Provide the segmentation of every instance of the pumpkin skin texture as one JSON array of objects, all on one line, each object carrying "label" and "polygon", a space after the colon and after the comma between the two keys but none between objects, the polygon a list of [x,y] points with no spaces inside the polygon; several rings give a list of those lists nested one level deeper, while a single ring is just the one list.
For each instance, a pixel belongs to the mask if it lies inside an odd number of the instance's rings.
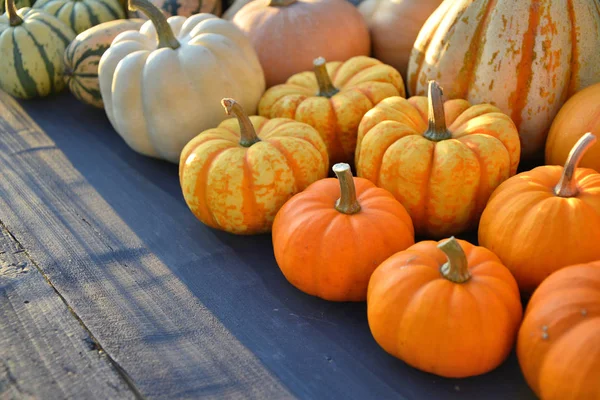
[{"label": "pumpkin skin texture", "polygon": [[400,74],[392,67],[384,64],[373,58],[358,55],[344,62],[326,62],[321,56],[314,61],[314,72],[308,71],[296,74],[289,78],[286,83],[269,88],[262,97],[258,107],[259,115],[269,118],[281,117],[292,118],[309,124],[317,129],[326,143],[331,165],[342,162],[349,163],[353,162],[356,145],[357,129],[364,114],[381,101],[390,96],[405,96],[404,84]]},{"label": "pumpkin skin texture", "polygon": [[[160,11],[146,0],[132,0],[141,10],[152,14],[152,20],[145,23],[139,31],[128,31],[117,36],[100,60],[99,69],[100,88],[106,113],[113,127],[133,150],[145,155],[179,163],[181,150],[188,142],[204,130],[215,127],[227,117],[222,111],[220,104],[222,97],[233,95],[247,112],[254,114],[265,87],[263,74],[258,59],[247,38],[231,22],[225,21],[211,14],[196,14],[191,17],[174,16],[167,19]],[[155,26],[160,27],[158,35]]]},{"label": "pumpkin skin texture", "polygon": [[368,56],[370,52],[370,39],[367,25],[356,7],[345,0],[254,0],[242,7],[235,15],[232,20],[250,39],[258,55],[265,74],[267,88],[285,82],[291,75],[312,69],[312,60],[320,56],[330,61],[345,61],[355,56]]},{"label": "pumpkin skin texture", "polygon": [[126,18],[125,13],[119,0],[37,0],[33,7],[40,9],[56,17],[68,25],[78,34],[92,27],[104,22]]},{"label": "pumpkin skin texture", "polygon": [[576,167],[584,152],[595,142],[595,136],[589,133],[582,137],[573,149],[565,167],[555,166],[542,166],[519,174],[503,182],[493,193],[481,217],[478,234],[479,243],[494,252],[512,272],[516,279],[522,292],[530,294],[552,272],[569,265],[600,260],[600,174],[591,169]]},{"label": "pumpkin skin texture", "polygon": [[79,34],[69,45],[64,53],[65,73],[65,81],[70,91],[79,101],[97,108],[103,108],[104,104],[100,92],[98,76],[98,66],[101,57],[110,46],[114,38],[122,32],[129,30],[138,30],[145,21],[140,19],[125,19],[105,22],[95,26]]},{"label": "pumpkin skin texture", "polygon": [[528,304],[524,319],[519,332],[517,343],[517,356],[524,375],[529,385],[542,400],[575,400],[579,399],[594,400],[600,399],[600,261],[590,263],[570,266],[553,273],[537,288]]},{"label": "pumpkin skin texture", "polygon": [[414,244],[414,230],[409,215],[401,204],[388,192],[361,178],[353,178],[348,164],[336,164],[333,168],[339,179],[329,178],[315,182],[304,191],[291,198],[277,213],[273,226],[273,248],[278,265],[288,281],[302,292],[332,301],[365,301],[369,279],[375,268],[389,256]]},{"label": "pumpkin skin texture", "polygon": [[456,99],[443,102],[441,88],[432,80],[429,97],[413,96],[407,100],[400,97],[391,97],[384,100],[366,114],[359,127],[356,154],[357,175],[363,177],[388,190],[405,206],[412,218],[417,235],[439,238],[459,233],[475,227],[490,195],[499,184],[516,173],[520,155],[520,146],[518,133],[511,119],[494,106],[488,104],[472,105],[465,100]]},{"label": "pumpkin skin texture", "polygon": [[223,99],[223,105],[229,113],[234,113],[238,119],[227,119],[217,127],[203,132],[188,143],[182,151],[179,167],[180,182],[186,203],[195,216],[206,225],[232,233],[246,235],[270,232],[275,215],[282,205],[294,195],[327,175],[328,160],[325,145],[317,132],[309,125],[282,118],[269,120],[259,116],[247,117],[240,105],[231,99]]},{"label": "pumpkin skin texture", "polygon": [[369,327],[376,341],[384,350],[415,368],[447,378],[461,378],[478,375],[491,371],[504,361],[512,349],[522,317],[522,307],[517,284],[510,273],[493,253],[483,247],[475,246],[465,241],[452,238],[440,241],[422,241],[388,258],[373,273],[368,287],[367,310]]},{"label": "pumpkin skin texture", "polygon": [[358,7],[368,25],[371,37],[373,57],[397,69],[406,81],[408,62],[415,41],[420,30],[427,19],[442,2],[441,0],[363,0]]},{"label": "pumpkin skin texture", "polygon": [[415,42],[408,69],[408,88],[410,95],[422,95],[426,92],[428,79],[435,79],[445,88],[448,99],[461,98],[474,103],[491,103],[513,119],[521,136],[522,159],[543,158],[545,140],[552,121],[562,104],[576,92],[600,80],[600,51],[600,8],[597,1],[555,0],[445,0],[424,25]]},{"label": "pumpkin skin texture", "polygon": [[[591,132],[596,135],[600,135],[600,83],[586,88],[577,93],[564,104],[552,123],[546,144],[545,153],[545,160],[547,165],[564,165],[567,159],[570,150],[582,136],[584,132]],[[600,173],[600,144],[590,147],[578,165],[583,168],[591,168]]]},{"label": "pumpkin skin texture", "polygon": [[[200,13],[210,13],[216,16],[221,16],[222,5],[220,0],[152,0],[151,2],[162,11],[164,15],[168,17],[178,15],[188,17]],[[138,11],[128,11],[129,18],[135,18],[148,19],[146,15]]]},{"label": "pumpkin skin texture", "polygon": [[9,0],[7,13],[0,15],[0,88],[15,98],[28,99],[47,96],[62,91],[65,86],[64,79],[63,56],[65,49],[74,38],[75,34],[69,27],[56,18],[39,10],[26,7],[16,10],[13,1]]}]

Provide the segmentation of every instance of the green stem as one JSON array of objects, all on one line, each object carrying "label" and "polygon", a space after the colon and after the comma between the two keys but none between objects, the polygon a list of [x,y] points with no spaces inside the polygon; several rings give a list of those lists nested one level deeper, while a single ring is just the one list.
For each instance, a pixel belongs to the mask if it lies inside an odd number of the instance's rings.
[{"label": "green stem", "polygon": [[555,186],[554,191],[555,195],[559,197],[573,197],[579,195],[579,190],[577,186],[577,181],[574,177],[574,174],[581,160],[587,151],[596,141],[596,136],[590,132],[586,132],[577,142],[571,150],[564,166],[562,175],[557,185]]},{"label": "green stem", "polygon": [[429,123],[428,130],[422,135],[426,138],[435,142],[449,139],[452,137],[451,133],[447,130],[445,118],[443,94],[443,90],[435,80],[430,80],[428,88],[428,117]]},{"label": "green stem", "polygon": [[149,0],[128,0],[128,8],[132,11],[140,11],[148,17],[152,22],[156,30],[159,42],[158,44],[158,48],[164,48],[168,47],[174,49],[180,48],[180,44],[176,38],[169,24],[168,24],[166,16],[155,6]]},{"label": "green stem", "polygon": [[240,136],[241,136],[239,144],[244,147],[249,147],[261,140],[258,137],[250,119],[243,109],[242,106],[233,99],[229,98],[224,98],[221,102],[226,111],[227,115],[234,115],[238,121],[240,129]]},{"label": "green stem", "polygon": [[326,67],[326,60],[322,57],[318,57],[313,61],[314,71],[317,81],[319,87],[319,91],[318,96],[330,98],[340,91],[334,86],[328,73]]},{"label": "green stem", "polygon": [[453,236],[436,246],[446,254],[448,261],[440,267],[440,273],[447,279],[455,283],[463,283],[469,280],[471,277],[468,267],[468,261],[464,252],[457,240]]},{"label": "green stem", "polygon": [[297,2],[297,0],[270,0],[268,6],[273,7],[284,7],[288,6]]},{"label": "green stem", "polygon": [[356,196],[356,191],[353,176],[348,163],[337,163],[332,168],[338,179],[339,180],[341,192],[340,197],[336,202],[335,207],[337,211],[346,214],[354,214],[359,212],[361,208]]},{"label": "green stem", "polygon": [[5,7],[9,20],[9,25],[12,26],[17,26],[23,23],[23,19],[17,14],[17,10],[15,5],[14,0],[5,0]]}]

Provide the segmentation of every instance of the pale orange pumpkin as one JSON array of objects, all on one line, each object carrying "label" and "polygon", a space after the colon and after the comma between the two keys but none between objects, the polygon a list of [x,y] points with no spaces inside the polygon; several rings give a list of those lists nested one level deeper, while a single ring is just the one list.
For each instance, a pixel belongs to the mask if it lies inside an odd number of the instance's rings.
[{"label": "pale orange pumpkin", "polygon": [[597,1],[513,0],[480,1],[472,0],[445,0],[424,25],[415,42],[408,69],[408,86],[410,95],[422,95],[426,93],[428,80],[435,79],[443,86],[449,99],[457,98],[466,99],[473,103],[491,103],[509,115],[515,123],[521,136],[522,159],[542,157],[546,137],[552,121],[562,104],[576,92],[600,80],[600,8]]},{"label": "pale orange pumpkin", "polygon": [[552,274],[537,288],[529,302],[519,333],[517,343],[517,356],[524,375],[529,385],[542,400],[600,400],[600,260],[587,264],[569,266]]},{"label": "pale orange pumpkin", "polygon": [[460,233],[475,227],[490,195],[499,184],[516,173],[519,162],[520,148],[518,133],[511,119],[497,108],[488,104],[472,105],[465,100],[456,99],[443,102],[442,91],[435,81],[430,81],[429,97],[414,96],[408,99],[393,97],[385,99],[365,115],[359,126],[356,153],[357,176],[363,177],[388,190],[406,207],[413,221],[417,234],[438,238]]}]

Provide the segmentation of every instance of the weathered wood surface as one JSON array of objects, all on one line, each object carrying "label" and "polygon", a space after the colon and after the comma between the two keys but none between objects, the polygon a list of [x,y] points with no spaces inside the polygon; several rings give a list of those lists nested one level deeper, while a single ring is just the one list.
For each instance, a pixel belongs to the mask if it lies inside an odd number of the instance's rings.
[{"label": "weathered wood surface", "polygon": [[333,304],[303,294],[288,284],[275,263],[269,236],[239,237],[208,229],[193,217],[181,197],[176,166],[134,154],[111,128],[102,111],[87,108],[66,95],[21,104],[28,112],[2,94],[0,137],[0,219],[36,261],[42,271],[110,357],[118,364],[143,396],[150,398],[180,398],[203,397],[226,398],[384,399],[470,399],[524,399],[535,398],[524,382],[514,355],[498,369],[484,376],[461,380],[444,379],[417,371],[388,355],[376,345],[369,332],[364,304]]}]

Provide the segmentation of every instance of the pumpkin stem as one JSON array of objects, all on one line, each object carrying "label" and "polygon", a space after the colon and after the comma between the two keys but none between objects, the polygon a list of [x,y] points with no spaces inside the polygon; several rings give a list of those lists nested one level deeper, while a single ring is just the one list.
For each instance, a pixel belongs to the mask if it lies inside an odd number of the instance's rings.
[{"label": "pumpkin stem", "polygon": [[571,150],[564,166],[562,175],[557,185],[555,186],[554,191],[555,195],[561,197],[573,197],[579,194],[579,190],[577,187],[577,181],[573,179],[575,171],[586,152],[596,141],[596,136],[590,132],[586,132],[577,142]]},{"label": "pumpkin stem", "polygon": [[317,81],[319,87],[319,91],[318,96],[330,98],[339,92],[339,91],[333,84],[327,71],[326,66],[326,60],[322,57],[317,57],[313,62],[314,67],[314,71]]},{"label": "pumpkin stem", "polygon": [[15,5],[14,0],[5,0],[5,7],[7,15],[8,15],[9,21],[10,26],[15,26],[19,25],[23,23],[23,19],[17,14],[17,10]]},{"label": "pumpkin stem", "polygon": [[180,43],[176,38],[169,24],[168,24],[166,16],[155,6],[148,0],[128,0],[128,8],[132,11],[140,11],[148,17],[152,22],[156,30],[159,42],[158,44],[158,48],[164,48],[168,47],[174,49],[180,48]]},{"label": "pumpkin stem", "polygon": [[340,184],[341,194],[335,205],[336,210],[345,214],[354,214],[359,212],[361,208],[356,196],[356,191],[353,176],[348,163],[337,163],[332,168],[338,179]]},{"label": "pumpkin stem", "polygon": [[443,95],[443,90],[436,81],[430,79],[428,89],[428,119],[429,123],[428,130],[422,135],[426,138],[435,142],[449,139],[452,137],[451,133],[447,130],[445,118]]},{"label": "pumpkin stem", "polygon": [[457,240],[456,240],[454,236],[436,246],[446,254],[448,261],[440,267],[440,273],[447,279],[455,283],[463,283],[469,280],[471,277],[468,267],[468,261],[464,252]]},{"label": "pumpkin stem", "polygon": [[297,0],[270,0],[268,6],[273,7],[284,7],[288,6],[297,2]]},{"label": "pumpkin stem", "polygon": [[249,147],[261,140],[258,137],[250,119],[243,109],[242,106],[233,99],[229,98],[224,98],[221,102],[226,111],[227,115],[234,115],[238,121],[240,129],[240,136],[241,136],[239,144],[244,147]]}]

